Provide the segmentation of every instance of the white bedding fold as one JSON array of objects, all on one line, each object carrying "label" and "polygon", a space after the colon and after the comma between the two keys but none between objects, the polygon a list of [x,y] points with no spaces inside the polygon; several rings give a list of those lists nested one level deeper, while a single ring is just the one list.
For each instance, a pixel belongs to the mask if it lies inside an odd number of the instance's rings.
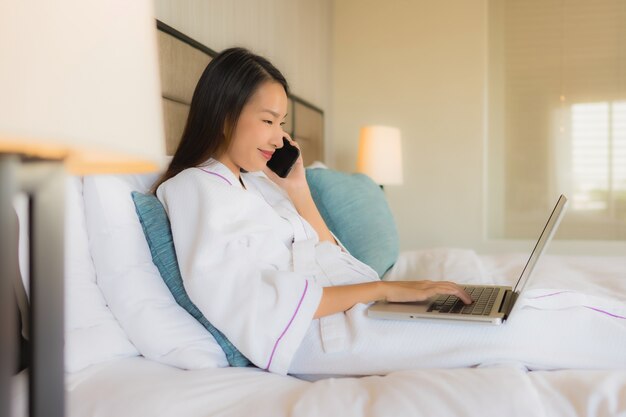
[{"label": "white bedding fold", "polygon": [[543,310],[560,310],[578,308],[586,308],[597,313],[606,315],[613,318],[626,320],[626,299],[621,299],[616,297],[596,296],[575,291],[560,289],[534,289],[528,291],[520,301],[520,307],[528,307]]},{"label": "white bedding fold", "polygon": [[499,326],[446,322],[427,321],[413,322],[370,319],[366,314],[366,306],[358,305],[347,313],[351,336],[350,347],[341,353],[325,354],[322,348],[317,326],[311,326],[290,367],[290,373],[301,374],[330,374],[353,375],[384,374],[399,370],[422,368],[456,368],[499,363],[515,363],[533,370],[578,369],[626,369],[626,320],[617,319],[580,307],[564,310],[540,310],[528,308],[519,309],[504,325]]},{"label": "white bedding fold", "polygon": [[545,310],[571,309],[580,307],[618,319],[626,320],[626,257],[561,257],[547,256],[538,267],[538,274],[530,280],[528,286],[520,303],[520,307],[527,307]]}]

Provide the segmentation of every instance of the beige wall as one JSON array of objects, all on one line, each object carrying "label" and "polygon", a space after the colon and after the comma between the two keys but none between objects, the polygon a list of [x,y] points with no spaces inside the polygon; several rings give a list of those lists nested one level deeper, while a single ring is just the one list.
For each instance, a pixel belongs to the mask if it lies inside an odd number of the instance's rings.
[{"label": "beige wall", "polygon": [[483,124],[486,59],[486,28],[485,5],[483,1],[431,0],[402,1],[341,0],[334,2],[333,104],[335,124],[332,130],[337,168],[353,171],[355,165],[359,126],[366,124],[385,124],[401,128],[403,139],[404,186],[386,186],[386,192],[399,227],[402,248],[433,246],[473,246],[482,236],[482,175],[484,128]]}]

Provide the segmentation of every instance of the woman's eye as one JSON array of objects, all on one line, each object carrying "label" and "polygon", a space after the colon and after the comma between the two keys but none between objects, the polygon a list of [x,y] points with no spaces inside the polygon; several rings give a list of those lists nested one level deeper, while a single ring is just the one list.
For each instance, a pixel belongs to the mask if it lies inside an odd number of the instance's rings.
[{"label": "woman's eye", "polygon": [[264,124],[265,123],[269,125],[272,125],[273,123],[272,121],[268,120],[264,120]]},{"label": "woman's eye", "polygon": [[286,122],[282,122],[281,121],[280,126],[285,126],[286,124]]}]

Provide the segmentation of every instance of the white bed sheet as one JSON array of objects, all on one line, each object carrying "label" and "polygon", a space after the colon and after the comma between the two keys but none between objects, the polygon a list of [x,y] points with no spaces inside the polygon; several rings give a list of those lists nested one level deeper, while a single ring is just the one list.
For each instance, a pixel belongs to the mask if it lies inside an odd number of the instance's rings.
[{"label": "white bed sheet", "polygon": [[444,370],[417,370],[396,372],[383,377],[375,376],[356,378],[329,378],[310,383],[290,376],[280,376],[253,368],[223,368],[187,371],[154,362],[141,357],[133,357],[95,366],[68,377],[67,415],[71,417],[151,417],[166,416],[189,417],[214,416],[359,416],[503,416],[626,416],[626,371],[585,371],[581,370],[525,372],[517,368],[506,367]]}]

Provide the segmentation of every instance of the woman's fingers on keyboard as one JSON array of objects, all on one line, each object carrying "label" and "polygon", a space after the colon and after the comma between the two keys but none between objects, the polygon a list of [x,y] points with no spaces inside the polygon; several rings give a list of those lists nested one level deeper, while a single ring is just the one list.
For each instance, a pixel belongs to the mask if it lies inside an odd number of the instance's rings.
[{"label": "woman's fingers on keyboard", "polygon": [[389,301],[403,302],[410,301],[422,301],[434,296],[444,294],[449,295],[453,295],[461,299],[465,304],[471,304],[472,300],[470,296],[462,287],[455,283],[447,281],[432,281],[427,280],[423,281],[404,281],[388,282],[388,293],[386,299]]},{"label": "woman's fingers on keyboard", "polygon": [[453,295],[459,298],[466,304],[471,304],[473,300],[469,294],[462,287],[455,283],[446,281],[440,282],[441,285],[436,288],[442,291],[441,294]]}]

